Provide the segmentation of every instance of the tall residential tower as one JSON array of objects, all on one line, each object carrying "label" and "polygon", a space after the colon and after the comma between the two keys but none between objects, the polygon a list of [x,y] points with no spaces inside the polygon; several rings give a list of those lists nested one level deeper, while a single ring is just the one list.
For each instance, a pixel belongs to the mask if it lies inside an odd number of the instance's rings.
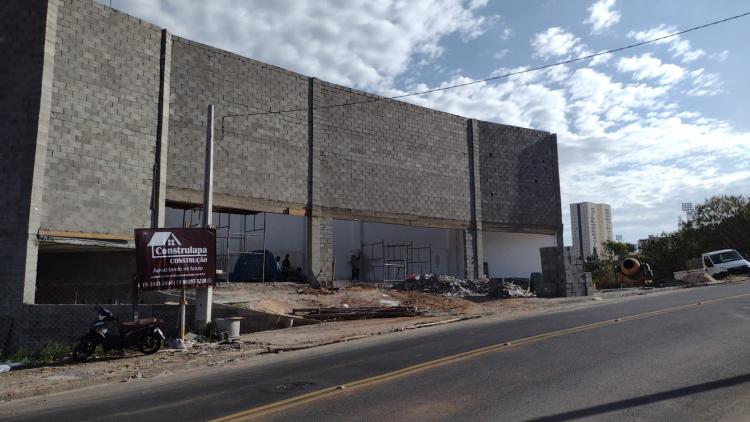
[{"label": "tall residential tower", "polygon": [[588,202],[570,203],[571,227],[574,252],[577,256],[585,259],[596,254],[600,257],[606,257],[606,252],[603,244],[609,240],[613,240],[611,209],[610,205],[606,204],[599,204]]}]

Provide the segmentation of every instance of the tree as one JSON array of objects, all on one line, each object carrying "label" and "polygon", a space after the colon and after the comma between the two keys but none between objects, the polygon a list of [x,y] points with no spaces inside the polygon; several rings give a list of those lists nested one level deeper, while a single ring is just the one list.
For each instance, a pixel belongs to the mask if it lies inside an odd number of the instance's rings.
[{"label": "tree", "polygon": [[713,196],[696,207],[691,220],[677,231],[669,234],[664,234],[662,238],[648,244],[641,252],[641,259],[649,262],[655,273],[655,280],[672,278],[673,272],[686,269],[686,261],[700,256],[704,252],[722,249],[735,249],[746,256],[750,251],[750,200],[742,196],[725,196]]},{"label": "tree", "polygon": [[732,196],[724,195],[722,196],[715,196],[710,198],[703,203],[695,207],[690,220],[689,225],[695,228],[709,228],[716,227],[727,221],[731,220],[744,213],[747,213],[750,205],[750,200],[741,195],[739,196]]},{"label": "tree", "polygon": [[627,243],[608,240],[604,244],[605,250],[615,259],[621,259],[628,256],[631,251],[635,251],[635,245],[629,244]]}]

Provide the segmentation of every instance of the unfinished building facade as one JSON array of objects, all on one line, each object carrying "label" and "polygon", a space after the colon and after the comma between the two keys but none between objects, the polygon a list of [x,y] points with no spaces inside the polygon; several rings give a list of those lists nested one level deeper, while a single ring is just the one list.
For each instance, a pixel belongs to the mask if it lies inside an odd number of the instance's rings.
[{"label": "unfinished building facade", "polygon": [[[408,271],[439,272],[465,277],[494,276],[525,276],[541,269],[539,247],[562,245],[562,230],[556,135],[546,132],[480,121],[376,96],[300,74],[176,36],[165,30],[90,0],[6,1],[0,5],[0,51],[10,65],[0,76],[0,175],[5,182],[0,211],[0,286],[0,316],[18,328],[41,312],[52,315],[46,304],[91,303],[103,295],[119,295],[115,302],[126,302],[134,266],[133,228],[185,225],[185,211],[201,207],[207,106],[215,106],[214,209],[228,217],[266,213],[281,233],[295,238],[294,245],[284,245],[277,235],[266,234],[279,250],[289,253],[307,275],[324,280],[348,277],[350,256],[374,248],[360,278],[389,279],[391,268],[375,271],[381,260],[390,260],[387,247],[406,245],[392,261],[399,278]],[[237,232],[227,228],[228,238]]]}]

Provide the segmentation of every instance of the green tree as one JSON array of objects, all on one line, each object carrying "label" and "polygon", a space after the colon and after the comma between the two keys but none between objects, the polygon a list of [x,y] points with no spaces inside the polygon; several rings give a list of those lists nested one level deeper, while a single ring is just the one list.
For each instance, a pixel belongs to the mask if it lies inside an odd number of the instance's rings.
[{"label": "green tree", "polygon": [[622,259],[628,256],[630,251],[630,246],[626,243],[609,240],[604,243],[605,250],[609,253],[609,255],[615,259]]},{"label": "green tree", "polygon": [[584,262],[583,269],[587,272],[591,272],[592,279],[597,289],[603,289],[618,288],[619,286],[615,271],[616,262],[611,259],[601,259],[595,255]]}]

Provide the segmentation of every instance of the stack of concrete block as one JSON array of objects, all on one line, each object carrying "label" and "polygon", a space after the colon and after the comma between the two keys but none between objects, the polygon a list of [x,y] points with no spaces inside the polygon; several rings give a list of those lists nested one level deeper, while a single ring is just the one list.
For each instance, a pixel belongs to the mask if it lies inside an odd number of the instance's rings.
[{"label": "stack of concrete block", "polygon": [[593,295],[594,290],[591,274],[583,271],[584,260],[574,255],[572,247],[547,247],[540,249],[543,277],[542,287],[538,295],[544,297],[549,297],[553,296],[562,297],[587,296]]}]

